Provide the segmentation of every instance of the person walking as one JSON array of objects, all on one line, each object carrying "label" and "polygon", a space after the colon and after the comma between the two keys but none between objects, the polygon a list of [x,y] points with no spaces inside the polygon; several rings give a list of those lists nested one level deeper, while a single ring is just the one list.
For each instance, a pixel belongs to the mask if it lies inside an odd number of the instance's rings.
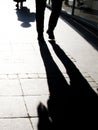
[{"label": "person walking", "polygon": [[27,1],[25,0],[12,0],[18,3],[16,5],[17,9],[19,9],[19,2],[20,4],[20,8],[24,7],[23,6],[23,2]]},{"label": "person walking", "polygon": [[[64,0],[51,0],[52,4],[52,12],[51,12],[49,20],[47,33],[49,37],[49,39],[55,39],[54,34],[54,30],[57,24],[57,23],[60,13],[62,5],[62,1]],[[46,4],[47,0],[36,0],[36,25],[38,36],[38,40],[40,41],[44,41],[44,35],[43,37],[44,27],[44,16]]]}]

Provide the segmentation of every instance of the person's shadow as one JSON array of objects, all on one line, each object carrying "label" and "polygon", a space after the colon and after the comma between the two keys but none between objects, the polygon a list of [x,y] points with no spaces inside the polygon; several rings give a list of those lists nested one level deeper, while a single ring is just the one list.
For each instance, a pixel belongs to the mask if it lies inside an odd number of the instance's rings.
[{"label": "person's shadow", "polygon": [[93,90],[87,81],[82,75],[78,69],[73,63],[67,56],[65,53],[59,46],[55,41],[49,41],[52,46],[55,53],[63,64],[64,65],[68,75],[70,79],[70,84],[68,84],[65,78],[61,72],[57,65],[53,59],[48,47],[45,42],[42,43],[39,41],[40,52],[43,60],[47,76],[47,80],[50,94],[49,99],[47,102],[48,109],[43,105],[45,104],[39,103],[37,110],[38,112],[39,121],[38,122],[38,130],[57,130],[64,129],[64,130],[73,128],[74,129],[79,129],[79,126],[84,129],[85,125],[90,125],[92,124],[86,120],[90,119],[91,123],[94,119],[96,115],[95,115],[97,108],[97,104],[96,100],[98,96],[97,95]]},{"label": "person's shadow", "polygon": [[22,9],[17,9],[16,13],[18,18],[18,20],[22,22],[21,26],[26,28],[31,26],[30,22],[35,22],[36,17],[35,13],[31,13],[29,8],[25,7],[20,8]]}]

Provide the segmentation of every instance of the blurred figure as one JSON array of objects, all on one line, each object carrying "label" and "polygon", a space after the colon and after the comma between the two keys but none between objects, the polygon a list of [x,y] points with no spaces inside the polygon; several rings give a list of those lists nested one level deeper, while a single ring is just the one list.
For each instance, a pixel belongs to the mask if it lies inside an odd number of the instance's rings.
[{"label": "blurred figure", "polygon": [[12,0],[18,3],[16,5],[17,9],[19,9],[19,2],[20,4],[20,8],[24,7],[23,6],[23,2],[27,0]]},{"label": "blurred figure", "polygon": [[79,6],[83,5],[83,2],[81,0],[77,0],[77,6]]},{"label": "blurred figure", "polygon": [[[55,39],[54,34],[54,32],[53,32],[57,24],[57,23],[60,13],[62,5],[62,1],[64,0],[51,0],[52,4],[52,10],[49,20],[47,34],[49,35],[49,39]],[[44,27],[44,14],[47,0],[36,0],[36,24],[38,35],[38,40],[43,41],[44,41],[44,35],[43,37]]]},{"label": "blurred figure", "polygon": [[[79,6],[83,5],[83,2],[80,0],[76,0],[77,4],[77,6]],[[64,1],[65,5],[69,6],[69,0],[64,0],[65,2]]]},{"label": "blurred figure", "polygon": [[64,0],[64,4],[67,5],[69,5],[69,0]]}]

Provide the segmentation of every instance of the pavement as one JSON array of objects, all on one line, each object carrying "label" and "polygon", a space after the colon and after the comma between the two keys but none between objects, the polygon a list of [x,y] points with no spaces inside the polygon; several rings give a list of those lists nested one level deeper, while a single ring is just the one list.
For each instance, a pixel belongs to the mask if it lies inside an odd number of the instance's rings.
[{"label": "pavement", "polygon": [[[35,11],[35,1],[28,0],[24,4],[24,11],[17,11],[15,6],[15,2],[8,0],[1,1],[0,14],[0,73],[0,130],[38,130],[38,107],[41,102],[47,109],[47,102],[50,94],[49,85],[49,79],[55,79],[56,82],[58,82],[55,72],[57,67],[64,80],[65,78],[68,84],[70,84],[70,78],[67,73],[67,68],[65,68],[64,64],[60,58],[56,53],[52,45],[49,41],[46,33],[50,11],[51,10],[46,9],[45,18],[45,33],[44,33],[46,44],[40,45],[37,40],[36,24],[35,17],[36,16]],[[59,18],[58,24],[55,30],[55,34],[56,40],[53,45],[57,45],[57,46],[61,52],[65,53],[66,58],[70,60],[69,68],[74,64],[74,67],[78,69],[81,74],[88,83],[93,91],[98,94],[98,51],[85,39],[75,30],[66,22]],[[42,50],[46,49],[47,51],[43,54]]]}]

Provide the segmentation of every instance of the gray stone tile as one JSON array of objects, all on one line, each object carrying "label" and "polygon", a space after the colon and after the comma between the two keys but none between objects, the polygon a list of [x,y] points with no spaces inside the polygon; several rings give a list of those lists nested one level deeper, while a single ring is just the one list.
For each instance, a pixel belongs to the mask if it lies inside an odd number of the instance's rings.
[{"label": "gray stone tile", "polygon": [[22,95],[22,93],[20,85],[18,80],[17,79],[11,80],[13,79],[4,79],[6,80],[3,79],[1,80],[0,81],[0,96],[3,95],[7,96],[8,95]]},{"label": "gray stone tile", "polygon": [[46,95],[42,95],[44,96],[25,96],[25,100],[30,117],[31,116],[36,117],[38,115],[37,110],[37,108],[40,102],[43,103],[47,108],[47,104],[48,98],[50,96]]},{"label": "gray stone tile", "polygon": [[15,96],[7,97],[2,97],[1,95],[0,100],[0,118],[3,117],[26,117],[27,115],[26,109],[25,106],[23,99],[23,97],[13,97]]},{"label": "gray stone tile", "polygon": [[0,130],[33,130],[33,129],[28,118],[15,118],[11,119],[0,119]]},{"label": "gray stone tile", "polygon": [[20,80],[24,94],[25,95],[44,95],[49,94],[48,88],[47,79],[20,79]]}]

